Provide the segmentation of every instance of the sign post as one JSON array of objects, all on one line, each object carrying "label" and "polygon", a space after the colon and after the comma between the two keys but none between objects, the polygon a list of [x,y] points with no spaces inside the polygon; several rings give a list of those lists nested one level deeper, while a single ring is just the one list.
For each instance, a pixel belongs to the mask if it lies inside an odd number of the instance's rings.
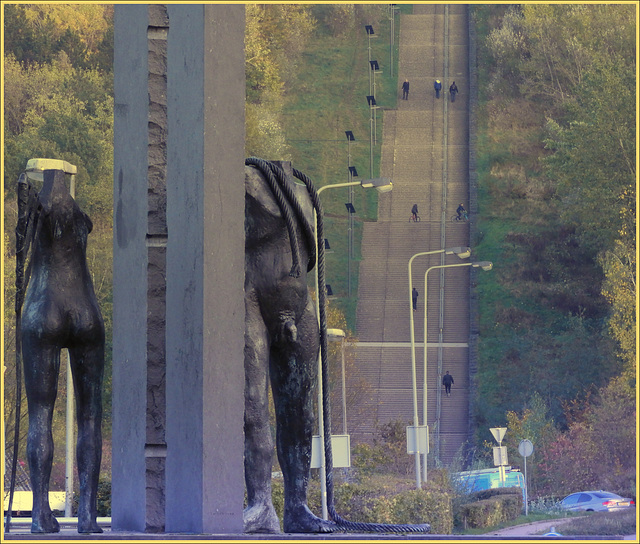
[{"label": "sign post", "polygon": [[524,460],[524,467],[525,489],[525,516],[528,516],[528,488],[527,469],[527,465],[526,458],[532,454],[534,448],[532,442],[527,439],[525,439],[520,442],[518,447],[519,453],[523,456]]},{"label": "sign post", "polygon": [[507,448],[501,446],[501,442],[508,428],[501,427],[499,428],[490,428],[490,430],[495,439],[498,443],[498,447],[493,447],[494,465],[499,467],[501,486],[505,487],[505,471],[504,466],[508,465]]}]

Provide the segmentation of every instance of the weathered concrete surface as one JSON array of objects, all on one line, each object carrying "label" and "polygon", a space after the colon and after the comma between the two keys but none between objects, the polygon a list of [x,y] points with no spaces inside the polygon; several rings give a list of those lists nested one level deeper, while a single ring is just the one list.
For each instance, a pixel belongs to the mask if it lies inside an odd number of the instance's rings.
[{"label": "weathered concrete surface", "polygon": [[244,7],[240,5],[157,5],[118,5],[115,9],[114,275],[113,466],[112,500],[114,528],[131,531],[238,532],[242,530],[242,450],[244,311],[243,299],[244,259]]}]

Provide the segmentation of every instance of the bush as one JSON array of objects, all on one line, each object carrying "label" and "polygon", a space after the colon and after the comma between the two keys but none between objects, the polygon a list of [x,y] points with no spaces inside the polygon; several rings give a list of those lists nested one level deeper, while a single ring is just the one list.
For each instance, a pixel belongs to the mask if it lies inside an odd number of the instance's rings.
[{"label": "bush", "polygon": [[[425,489],[410,489],[414,482],[387,476],[382,477],[368,478],[363,483],[336,483],[334,488],[335,506],[336,511],[340,516],[349,521],[367,523],[396,524],[418,524],[429,523],[433,534],[451,534],[453,529],[453,517],[451,495],[430,482]],[[315,479],[309,481],[308,496],[308,506],[313,513],[320,515],[321,510],[319,482]],[[283,481],[279,479],[272,482],[272,500],[278,516],[282,519],[284,500]]]},{"label": "bush", "polygon": [[475,528],[495,526],[505,521],[513,520],[520,516],[522,509],[522,496],[519,488],[498,488],[474,493],[469,496],[479,499],[463,505],[458,515],[460,524],[465,528]]},{"label": "bush", "polygon": [[453,534],[453,516],[451,495],[442,492],[416,489],[399,494],[394,498],[392,511],[395,523],[409,524],[424,523],[431,523],[431,534]]}]

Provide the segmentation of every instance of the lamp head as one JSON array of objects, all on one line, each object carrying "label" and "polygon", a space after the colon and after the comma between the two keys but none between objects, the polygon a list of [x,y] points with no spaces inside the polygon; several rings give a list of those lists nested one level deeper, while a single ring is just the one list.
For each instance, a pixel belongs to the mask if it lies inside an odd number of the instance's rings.
[{"label": "lamp head", "polygon": [[449,255],[454,254],[458,256],[459,258],[464,259],[470,257],[471,253],[471,251],[469,247],[456,247],[445,250],[445,253]]},{"label": "lamp head", "polygon": [[340,329],[327,329],[327,336],[329,340],[339,340],[345,337],[346,335],[344,331]]},{"label": "lamp head", "polygon": [[380,178],[365,179],[361,181],[361,187],[368,188],[375,187],[378,192],[383,193],[391,191],[393,187],[393,183],[390,178],[382,177],[378,177]]},{"label": "lamp head", "polygon": [[472,263],[472,266],[482,268],[482,270],[487,271],[491,270],[493,266],[493,263],[489,261],[479,261],[481,262],[476,262]]}]

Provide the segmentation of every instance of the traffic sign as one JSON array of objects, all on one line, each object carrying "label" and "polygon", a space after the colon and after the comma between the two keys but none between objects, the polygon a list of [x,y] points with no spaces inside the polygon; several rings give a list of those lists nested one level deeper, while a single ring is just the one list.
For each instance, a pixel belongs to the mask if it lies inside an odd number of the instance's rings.
[{"label": "traffic sign", "polygon": [[490,428],[490,430],[496,441],[500,444],[508,428],[504,428],[500,427],[502,428]]},{"label": "traffic sign", "polygon": [[533,452],[533,445],[531,441],[527,439],[523,439],[520,443],[518,447],[518,450],[521,455],[522,456],[526,458],[526,457],[530,456]]}]

